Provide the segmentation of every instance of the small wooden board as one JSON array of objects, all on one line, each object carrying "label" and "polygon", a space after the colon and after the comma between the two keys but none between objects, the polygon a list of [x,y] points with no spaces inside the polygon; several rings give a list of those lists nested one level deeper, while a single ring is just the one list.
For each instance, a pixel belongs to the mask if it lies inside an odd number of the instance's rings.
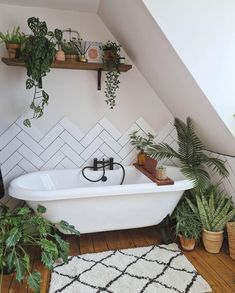
[{"label": "small wooden board", "polygon": [[137,169],[151,180],[158,185],[173,185],[174,183],[174,182],[171,178],[167,177],[167,179],[163,180],[161,180],[157,179],[154,175],[145,170],[142,166],[139,166],[139,165],[135,163],[134,165]]}]

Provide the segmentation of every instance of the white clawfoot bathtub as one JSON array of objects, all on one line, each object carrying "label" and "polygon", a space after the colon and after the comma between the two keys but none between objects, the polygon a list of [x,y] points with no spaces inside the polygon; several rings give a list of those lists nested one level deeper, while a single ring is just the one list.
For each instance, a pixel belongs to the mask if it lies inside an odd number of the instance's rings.
[{"label": "white clawfoot bathtub", "polygon": [[[81,169],[41,171],[27,174],[14,179],[10,184],[9,189],[9,194],[13,197],[24,200],[36,211],[38,204],[45,206],[47,210],[45,217],[53,223],[57,223],[61,220],[64,220],[75,226],[81,233],[85,233],[135,228],[155,225],[161,222],[167,215],[172,213],[182,195],[184,190],[192,188],[192,183],[184,178],[177,167],[167,167],[168,176],[175,180],[175,185],[162,186],[158,186],[150,180],[133,166],[125,167],[126,176],[123,185],[119,185],[122,178],[122,169],[106,170],[107,182],[90,183],[81,175]],[[99,171],[87,170],[86,174],[89,178],[94,179],[100,178],[103,172]]]}]

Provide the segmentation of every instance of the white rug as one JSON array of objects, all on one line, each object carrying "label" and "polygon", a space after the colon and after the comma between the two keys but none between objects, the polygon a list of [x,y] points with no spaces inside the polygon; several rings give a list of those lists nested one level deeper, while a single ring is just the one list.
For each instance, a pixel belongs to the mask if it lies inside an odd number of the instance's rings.
[{"label": "white rug", "polygon": [[60,292],[67,293],[99,293],[103,292],[114,293],[168,293],[172,292],[185,293],[195,293],[212,292],[209,285],[197,272],[193,266],[187,259],[179,249],[177,245],[173,244],[137,248],[80,255],[69,258],[68,264],[56,264],[52,273],[49,293],[56,293]]}]

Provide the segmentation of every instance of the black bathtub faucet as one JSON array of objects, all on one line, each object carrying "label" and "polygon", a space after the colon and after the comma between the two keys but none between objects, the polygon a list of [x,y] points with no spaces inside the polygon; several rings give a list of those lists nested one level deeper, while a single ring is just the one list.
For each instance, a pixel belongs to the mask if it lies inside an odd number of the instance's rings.
[{"label": "black bathtub faucet", "polygon": [[96,171],[98,170],[98,165],[101,165],[102,168],[104,168],[108,166],[110,170],[113,170],[114,160],[113,158],[109,158],[109,159],[105,161],[105,159],[103,159],[100,161],[96,158],[94,158],[94,161],[93,170]]}]

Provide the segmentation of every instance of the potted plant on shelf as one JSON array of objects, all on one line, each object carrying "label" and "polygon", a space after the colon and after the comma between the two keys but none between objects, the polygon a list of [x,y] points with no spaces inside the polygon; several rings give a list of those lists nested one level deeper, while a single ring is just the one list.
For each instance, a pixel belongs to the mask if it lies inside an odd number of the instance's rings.
[{"label": "potted plant on shelf", "polygon": [[138,131],[135,131],[130,134],[130,142],[139,152],[137,156],[137,162],[139,166],[143,166],[145,162],[146,158],[146,156],[145,152],[146,148],[152,146],[154,143],[154,136],[150,133],[148,133],[146,137],[139,135],[138,136]]},{"label": "potted plant on shelf", "polygon": [[67,60],[74,61],[72,60],[77,61],[79,60],[79,55],[77,49],[71,41],[69,41],[63,40],[62,45],[61,43],[61,47],[65,54],[65,59]]},{"label": "potted plant on shelf", "polygon": [[26,89],[30,89],[34,88],[33,100],[30,106],[30,109],[33,110],[33,114],[31,118],[24,119],[24,125],[30,128],[31,124],[31,120],[40,118],[43,114],[45,105],[48,105],[49,95],[46,91],[42,89],[42,78],[45,77],[50,70],[50,67],[54,59],[56,51],[55,47],[56,45],[53,41],[55,38],[55,32],[58,37],[59,31],[57,28],[54,33],[48,31],[47,25],[45,21],[40,21],[39,18],[32,17],[28,19],[28,27],[32,30],[33,34],[29,35],[25,43],[24,49],[22,51],[22,56],[26,66],[28,79],[26,81]]},{"label": "potted plant on shelf", "polygon": [[217,158],[210,157],[204,153],[204,147],[201,141],[196,134],[193,125],[191,118],[188,117],[186,124],[176,117],[175,120],[174,125],[176,129],[178,138],[178,151],[174,150],[171,146],[166,143],[161,143],[157,145],[152,145],[146,150],[147,154],[156,159],[167,159],[176,158],[179,163],[181,172],[185,175],[186,178],[193,182],[195,188],[201,190],[205,190],[209,186],[210,182],[210,177],[208,172],[206,168],[212,168],[212,170],[218,173],[223,177],[225,177],[229,174],[225,166],[225,162]]},{"label": "potted plant on shelf", "polygon": [[235,209],[232,200],[226,194],[219,192],[217,187],[211,186],[204,192],[195,191],[196,203],[195,205],[192,200],[186,197],[187,202],[194,213],[199,216],[203,228],[202,237],[203,243],[207,251],[211,253],[219,253],[222,245],[223,239],[223,231],[227,223],[233,218],[235,214]]},{"label": "potted plant on shelf", "polygon": [[8,30],[6,34],[2,34],[4,33],[0,32],[0,42],[5,42],[8,53],[10,59],[18,58],[20,54],[21,45],[25,42],[26,38],[26,36],[24,33],[20,32],[20,27],[19,26],[15,27],[14,27],[12,32],[10,33]]},{"label": "potted plant on shelf", "polygon": [[103,62],[103,69],[107,71],[106,74],[106,82],[105,80],[106,85],[105,90],[106,102],[110,107],[112,110],[114,106],[115,108],[116,102],[116,92],[119,87],[120,82],[119,79],[120,73],[119,69],[120,59],[120,53],[121,45],[120,45],[115,42],[107,41],[101,48],[103,52],[102,58]]},{"label": "potted plant on shelf", "polygon": [[179,236],[180,242],[182,249],[188,251],[192,251],[195,247],[196,242],[199,238],[201,234],[202,229],[202,225],[199,217],[198,214],[193,213],[191,209],[186,200],[182,200],[180,204],[177,207],[174,213],[174,216],[176,220],[176,235]]},{"label": "potted plant on shelf", "polygon": [[65,61],[65,53],[62,48],[62,42],[63,34],[61,30],[57,29],[55,29],[54,34],[57,46],[58,46],[58,49],[56,53],[55,58],[58,61]]},{"label": "potted plant on shelf", "polygon": [[77,38],[73,37],[70,42],[71,42],[72,45],[76,48],[78,53],[79,53],[79,61],[82,62],[87,62],[86,54],[88,50],[92,44],[92,42],[89,43],[80,38]]},{"label": "potted plant on shelf", "polygon": [[[26,278],[28,283],[29,287],[33,289],[36,293],[40,293],[40,273],[36,271],[31,272],[30,268],[31,264],[30,256],[28,251],[30,247],[35,246],[40,248],[41,258],[42,263],[50,270],[53,268],[53,264],[56,259],[61,258],[67,263],[69,250],[69,243],[61,238],[55,225],[49,222],[42,216],[47,210],[42,206],[38,206],[37,215],[33,210],[26,206],[20,207],[11,211],[3,205],[0,212],[0,275],[1,273],[0,280],[2,281],[3,274],[15,272],[15,279],[20,282]],[[61,221],[58,225],[62,230],[78,235],[80,234],[75,228],[64,221]],[[0,286],[3,285],[1,281]]]}]

